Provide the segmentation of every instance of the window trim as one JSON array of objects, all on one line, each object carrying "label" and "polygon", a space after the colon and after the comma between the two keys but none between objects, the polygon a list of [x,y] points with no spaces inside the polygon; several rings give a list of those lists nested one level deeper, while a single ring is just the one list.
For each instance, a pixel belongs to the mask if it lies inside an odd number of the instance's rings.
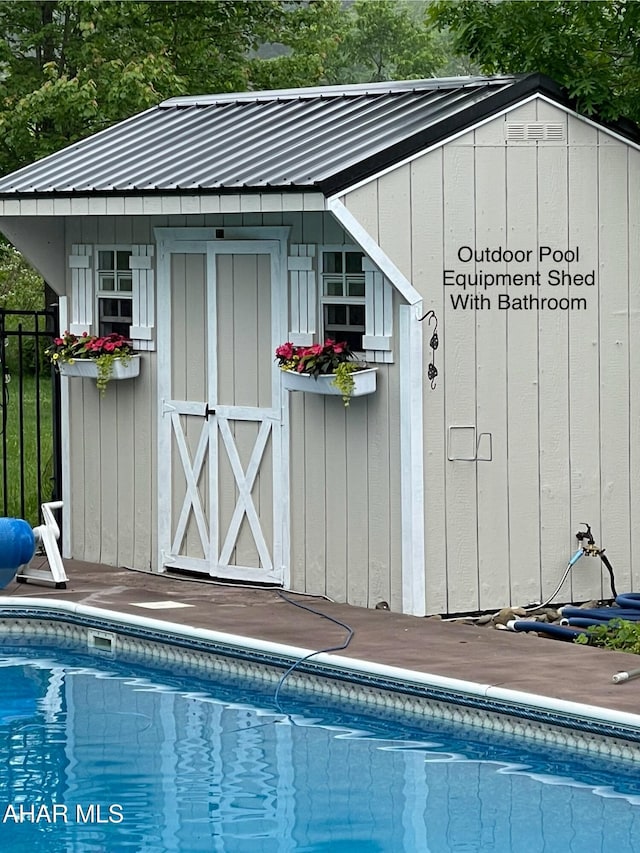
[{"label": "window trim", "polygon": [[[131,259],[133,255],[133,244],[95,244],[94,249],[94,283],[95,317],[96,334],[100,335],[101,314],[100,303],[101,299],[117,299],[129,301],[131,309],[128,316],[124,321],[128,327],[127,335],[129,337],[134,315],[134,291],[133,270],[131,266]],[[101,269],[99,263],[100,252],[113,252],[115,264],[117,264],[117,252],[126,252],[129,257],[129,264],[128,268],[131,281],[131,291],[119,291],[115,286],[118,272],[125,272],[114,265],[114,290],[101,290],[100,285],[100,277]]]},{"label": "window trim", "polygon": [[[362,279],[364,292],[362,296],[325,296],[325,277],[333,274],[324,272],[324,253],[339,252],[344,256],[350,252],[356,253],[362,256],[363,265],[366,260],[367,256],[363,249],[355,244],[343,243],[340,244],[321,244],[319,248],[318,267],[319,285],[318,289],[319,299],[319,324],[322,340],[326,340],[328,335],[325,326],[325,305],[360,305],[364,307],[364,320],[362,332],[362,338],[366,337],[366,313],[367,309],[366,288],[366,280],[364,266],[362,272]],[[359,356],[364,355],[365,349],[364,344],[361,348],[353,351]],[[341,276],[346,277],[346,269]]]}]

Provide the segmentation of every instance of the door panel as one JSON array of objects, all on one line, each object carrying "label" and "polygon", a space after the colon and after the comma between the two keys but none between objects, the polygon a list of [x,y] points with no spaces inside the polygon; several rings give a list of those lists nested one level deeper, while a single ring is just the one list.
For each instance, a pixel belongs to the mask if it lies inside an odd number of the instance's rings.
[{"label": "door panel", "polygon": [[280,247],[275,243],[206,243],[200,253],[171,255],[171,367],[168,394],[164,397],[161,430],[171,430],[170,450],[171,466],[168,528],[170,544],[164,560],[165,567],[190,569],[223,578],[277,582],[282,579],[283,473],[280,388],[272,357],[287,303],[273,289],[274,254]]}]

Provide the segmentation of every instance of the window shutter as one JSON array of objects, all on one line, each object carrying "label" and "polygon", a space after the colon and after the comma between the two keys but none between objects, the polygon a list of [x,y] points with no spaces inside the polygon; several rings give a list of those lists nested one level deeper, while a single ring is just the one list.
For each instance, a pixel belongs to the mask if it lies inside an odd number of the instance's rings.
[{"label": "window shutter", "polygon": [[288,264],[290,291],[290,327],[287,339],[294,344],[302,346],[308,346],[314,343],[317,326],[317,306],[316,273],[314,266],[314,260],[316,253],[316,246],[312,244],[292,244],[290,248],[291,253],[288,259]]},{"label": "window shutter", "polygon": [[365,333],[363,337],[363,346],[365,350],[365,357],[367,361],[382,363],[393,361],[392,345],[393,309],[392,286],[382,273],[366,256],[361,263],[365,274]]},{"label": "window shutter", "polygon": [[132,325],[130,329],[130,336],[137,350],[155,350],[154,336],[155,296],[153,263],[154,245],[148,245],[133,245],[129,264],[132,271]]},{"label": "window shutter", "polygon": [[94,292],[92,262],[93,245],[74,244],[68,260],[71,273],[71,316],[68,330],[73,334],[78,335],[85,333],[90,333],[93,319]]}]

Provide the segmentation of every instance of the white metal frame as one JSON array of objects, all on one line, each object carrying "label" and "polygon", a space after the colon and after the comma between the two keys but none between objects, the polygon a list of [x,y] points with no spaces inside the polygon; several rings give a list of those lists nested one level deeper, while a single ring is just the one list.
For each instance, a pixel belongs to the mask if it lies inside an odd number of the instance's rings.
[{"label": "white metal frame", "polygon": [[[158,564],[160,572],[170,563],[173,544],[170,531],[171,503],[170,488],[160,483],[161,471],[171,471],[172,433],[176,435],[187,482],[185,500],[176,531],[176,537],[185,524],[192,507],[209,566],[225,576],[281,582],[288,586],[290,581],[289,535],[289,440],[288,411],[279,381],[279,371],[274,358],[272,369],[273,404],[271,408],[217,406],[217,353],[215,347],[208,347],[209,400],[205,404],[190,403],[203,418],[209,405],[214,400],[211,422],[203,419],[203,430],[193,460],[189,460],[186,444],[180,445],[179,411],[170,389],[171,363],[170,311],[162,311],[158,318],[158,478]],[[155,230],[158,241],[158,302],[170,306],[170,255],[174,252],[207,254],[208,292],[216,294],[216,257],[220,254],[269,254],[271,259],[271,279],[272,337],[273,349],[287,336],[287,298],[286,255],[288,228],[224,228],[225,238],[215,239],[216,228],[159,229]],[[198,472],[208,449],[210,456],[210,507],[217,506],[217,430],[220,435],[236,480],[239,495],[229,528],[221,547],[216,513],[212,513],[208,527],[195,487]],[[273,469],[273,559],[269,555],[251,495],[251,490],[270,435],[272,439]],[[228,564],[245,513],[255,540],[264,569],[245,569]],[[249,464],[245,471],[241,465],[227,420],[262,420]],[[216,319],[215,299],[211,299],[208,319],[210,339],[215,340]],[[171,430],[164,420],[168,415],[171,420]],[[192,479],[188,477],[189,462],[192,466]]]}]

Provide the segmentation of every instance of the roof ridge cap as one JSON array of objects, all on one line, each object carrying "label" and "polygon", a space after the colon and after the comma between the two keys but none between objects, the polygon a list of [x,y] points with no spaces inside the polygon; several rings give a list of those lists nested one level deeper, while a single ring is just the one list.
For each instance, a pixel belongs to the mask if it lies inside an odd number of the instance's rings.
[{"label": "roof ridge cap", "polygon": [[325,97],[359,97],[369,95],[394,94],[416,91],[426,91],[447,88],[462,88],[486,84],[504,85],[510,82],[516,82],[520,77],[516,75],[487,76],[477,75],[440,78],[430,78],[411,80],[321,86],[271,90],[257,90],[233,93],[217,93],[171,97],[161,102],[158,106],[164,108],[199,106],[206,106],[244,101],[248,102],[317,99]]}]

